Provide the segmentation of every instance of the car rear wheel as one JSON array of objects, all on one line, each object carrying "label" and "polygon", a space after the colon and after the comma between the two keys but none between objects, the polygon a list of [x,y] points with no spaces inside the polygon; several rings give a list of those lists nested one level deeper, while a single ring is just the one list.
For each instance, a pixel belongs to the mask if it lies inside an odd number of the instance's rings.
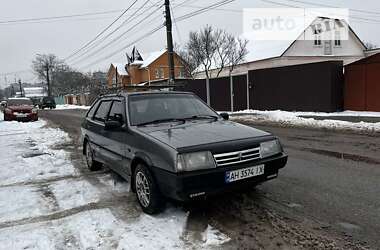
[{"label": "car rear wheel", "polygon": [[95,161],[93,156],[93,152],[92,150],[89,142],[88,141],[85,145],[85,154],[87,166],[90,171],[95,171],[100,169],[101,165],[99,162]]},{"label": "car rear wheel", "polygon": [[134,182],[136,193],[137,199],[143,211],[148,214],[154,214],[159,213],[163,209],[165,202],[164,197],[162,196],[154,179],[147,167],[143,164],[139,164],[136,168],[134,174]]}]

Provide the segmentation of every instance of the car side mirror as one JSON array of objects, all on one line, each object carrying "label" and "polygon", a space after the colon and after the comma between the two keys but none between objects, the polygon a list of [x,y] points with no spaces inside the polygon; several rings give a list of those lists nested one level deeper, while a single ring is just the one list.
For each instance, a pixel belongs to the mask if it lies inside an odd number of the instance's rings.
[{"label": "car side mirror", "polygon": [[122,127],[122,123],[120,121],[110,120],[109,121],[105,121],[105,128],[103,129],[108,130],[114,130]]},{"label": "car side mirror", "polygon": [[220,113],[220,116],[225,120],[229,120],[229,114],[227,113]]}]

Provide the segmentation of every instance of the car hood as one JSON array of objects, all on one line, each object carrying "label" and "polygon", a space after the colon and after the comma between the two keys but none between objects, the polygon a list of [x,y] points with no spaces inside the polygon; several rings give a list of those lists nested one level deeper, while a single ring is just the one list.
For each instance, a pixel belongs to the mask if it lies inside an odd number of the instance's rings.
[{"label": "car hood", "polygon": [[154,126],[140,127],[137,129],[177,149],[180,148],[189,147],[206,144],[230,141],[265,136],[271,135],[269,133],[230,121],[220,120],[219,121],[207,122],[202,121],[188,122],[182,125],[174,126],[163,125],[159,126]]},{"label": "car hood", "polygon": [[15,112],[31,112],[33,108],[33,106],[8,106],[7,108]]}]

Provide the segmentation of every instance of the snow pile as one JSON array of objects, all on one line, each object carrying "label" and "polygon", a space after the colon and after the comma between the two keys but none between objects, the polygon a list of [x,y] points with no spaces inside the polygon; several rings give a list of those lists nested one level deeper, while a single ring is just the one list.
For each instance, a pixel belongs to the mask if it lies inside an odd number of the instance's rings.
[{"label": "snow pile", "polygon": [[170,208],[161,214],[156,216],[151,216],[143,213],[138,219],[127,226],[127,232],[123,234],[122,238],[119,244],[127,249],[184,249],[184,243],[181,239],[187,219],[187,215],[185,212],[178,209]]},{"label": "snow pile", "polygon": [[69,138],[66,133],[58,129],[49,128],[45,127],[46,121],[40,121],[29,123],[9,122],[5,122],[0,118],[0,139],[1,137],[0,150],[1,154],[0,161],[0,165],[2,169],[0,177],[0,185],[8,185],[13,183],[40,180],[59,176],[76,175],[77,172],[72,165],[66,152],[62,149],[55,148],[59,142],[64,149],[65,143],[69,142]]},{"label": "snow pile", "polygon": [[261,115],[277,113],[286,113],[293,114],[297,116],[309,116],[326,117],[330,117],[328,116],[335,117],[380,117],[380,112],[358,111],[348,111],[350,110],[339,112],[332,112],[328,113],[324,112],[291,112],[278,110],[272,111],[247,110],[241,110],[243,111],[230,112],[230,114],[261,114]]},{"label": "snow pile", "polygon": [[88,110],[91,107],[89,106],[82,106],[78,105],[64,104],[59,104],[57,105],[56,106],[56,110],[65,110],[80,109]]},{"label": "snow pile", "polygon": [[225,243],[231,240],[230,239],[227,235],[226,235],[222,233],[218,230],[209,225],[208,226],[205,231],[202,235],[204,246],[217,246]]},{"label": "snow pile", "polygon": [[[264,111],[248,110],[232,113],[237,115],[232,116],[232,119],[235,119],[244,121],[267,122],[271,122],[280,124],[286,126],[297,126],[308,127],[321,128],[343,130],[351,130],[367,132],[371,133],[376,132],[380,132],[380,122],[376,123],[360,122],[352,122],[335,120],[327,119],[321,120],[317,120],[313,118],[304,118],[299,116],[307,116],[313,114],[319,114],[321,113],[301,112],[290,112],[275,110],[277,111]],[[354,114],[350,112],[346,113],[344,114]],[[326,115],[327,117],[327,113],[322,113]]]}]

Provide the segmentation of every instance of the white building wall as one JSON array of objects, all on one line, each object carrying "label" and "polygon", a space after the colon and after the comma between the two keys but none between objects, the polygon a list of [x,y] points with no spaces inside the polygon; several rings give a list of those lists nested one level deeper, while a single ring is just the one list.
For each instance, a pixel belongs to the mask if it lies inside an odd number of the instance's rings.
[{"label": "white building wall", "polygon": [[[352,56],[365,57],[364,52],[365,48],[353,33],[349,32],[348,36],[349,40],[341,40],[341,46],[335,46],[334,40],[331,40],[332,51],[332,55],[325,55],[325,41],[321,40],[321,46],[314,45],[314,40],[302,40],[300,39],[295,41],[292,45],[284,54],[284,56],[324,56],[328,57],[343,56]],[[307,31],[305,32],[310,32],[311,28],[309,27]]]},{"label": "white building wall", "polygon": [[[314,46],[314,40],[305,40],[304,37],[313,38],[313,31],[310,25],[298,38],[296,41],[289,45],[289,48],[284,51],[283,55],[279,54],[278,57],[244,63],[237,65],[232,73],[234,75],[245,74],[250,70],[262,69],[269,68],[286,66],[318,62],[342,60],[344,65],[348,64],[366,57],[365,51],[365,47],[349,27],[347,25],[348,33],[348,39],[341,39],[341,46],[335,46],[334,40],[331,40],[332,55],[325,55],[325,45],[323,39],[321,46]],[[226,69],[220,73],[219,77],[228,76],[230,71]],[[204,72],[201,72],[196,75],[196,78],[206,78]],[[217,77],[216,74],[217,70],[213,70],[211,73],[211,77]],[[266,44],[266,50],[270,49],[270,45]],[[257,52],[259,53],[266,54],[261,49]]]}]

